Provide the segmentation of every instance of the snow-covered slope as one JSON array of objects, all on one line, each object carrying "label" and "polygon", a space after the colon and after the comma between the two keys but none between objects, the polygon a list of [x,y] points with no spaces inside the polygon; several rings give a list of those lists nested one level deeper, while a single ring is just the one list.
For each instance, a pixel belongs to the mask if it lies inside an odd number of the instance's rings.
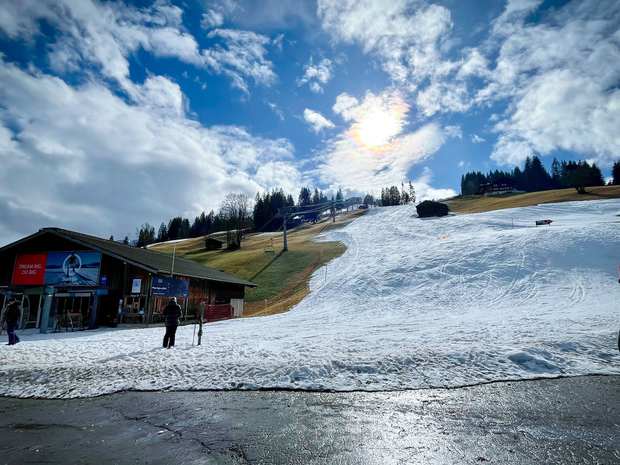
[{"label": "snow-covered slope", "polygon": [[[375,209],[342,230],[327,235],[325,239],[342,241],[348,246],[347,253],[313,275],[311,285],[312,293],[289,313],[267,317],[226,321],[205,326],[204,346],[192,346],[193,326],[179,328],[175,350],[160,349],[163,328],[85,332],[74,335],[25,335],[17,347],[0,346],[0,395],[58,397],[90,396],[127,389],[217,389],[273,387],[302,389],[375,390],[467,385],[486,381],[595,374],[620,374],[620,358],[616,340],[620,322],[620,286],[617,273],[620,262],[620,200],[601,201],[565,203],[435,219],[418,219],[410,206]],[[552,226],[534,227],[538,219],[553,219]]]}]

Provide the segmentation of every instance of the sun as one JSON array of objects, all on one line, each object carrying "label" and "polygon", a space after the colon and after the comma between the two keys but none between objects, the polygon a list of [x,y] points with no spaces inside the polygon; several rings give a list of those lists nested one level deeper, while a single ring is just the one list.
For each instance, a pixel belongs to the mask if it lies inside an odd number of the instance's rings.
[{"label": "sun", "polygon": [[355,119],[356,121],[351,128],[351,136],[362,146],[370,149],[374,151],[383,151],[387,150],[396,142],[406,123],[406,116],[408,108],[397,95],[385,96],[374,96],[370,95],[358,109]]},{"label": "sun", "polygon": [[401,132],[402,125],[398,118],[391,114],[380,109],[377,109],[368,114],[357,126],[357,130],[360,140],[365,146],[372,147],[379,147],[388,143]]}]

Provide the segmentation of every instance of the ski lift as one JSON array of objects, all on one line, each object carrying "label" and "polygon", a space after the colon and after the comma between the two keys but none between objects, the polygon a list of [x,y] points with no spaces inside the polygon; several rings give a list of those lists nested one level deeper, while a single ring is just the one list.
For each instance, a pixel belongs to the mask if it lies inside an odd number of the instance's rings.
[{"label": "ski lift", "polygon": [[273,237],[271,237],[270,240],[270,244],[264,249],[264,253],[275,253],[275,249],[273,243]]}]

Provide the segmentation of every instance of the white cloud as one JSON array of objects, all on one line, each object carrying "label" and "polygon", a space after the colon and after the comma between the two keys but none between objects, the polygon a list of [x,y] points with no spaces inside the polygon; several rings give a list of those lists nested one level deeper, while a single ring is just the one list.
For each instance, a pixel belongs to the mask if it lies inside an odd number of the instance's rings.
[{"label": "white cloud", "polygon": [[278,48],[281,53],[283,49],[283,44],[284,34],[279,34],[274,40],[273,38],[272,45],[277,48]]},{"label": "white cloud", "polygon": [[284,114],[278,105],[274,103],[270,102],[266,102],[266,103],[270,108],[280,119],[282,121],[285,119]]},{"label": "white cloud", "polygon": [[[398,184],[407,180],[407,173],[412,166],[422,162],[436,152],[444,144],[445,136],[438,126],[434,124],[429,124],[412,133],[405,134],[393,143],[388,150],[378,152],[364,146],[354,144],[346,133],[331,139],[321,154],[322,161],[317,168],[317,175],[324,184],[335,184],[350,189],[368,192],[372,190],[379,192],[384,187]],[[418,186],[414,185],[416,192],[425,190],[421,184]]]},{"label": "white cloud", "polygon": [[282,162],[267,162],[259,167],[254,177],[255,181],[262,186],[264,186],[264,191],[281,188],[286,194],[298,195],[300,187],[298,186],[304,185],[300,171],[295,167],[288,163]]},{"label": "white cloud", "polygon": [[215,11],[212,9],[208,9],[207,13],[203,13],[201,22],[200,24],[203,29],[208,29],[220,27],[224,22],[224,14],[221,12]]},{"label": "white cloud", "polygon": [[116,2],[101,3],[89,0],[7,0],[0,3],[0,29],[13,39],[21,38],[32,42],[39,31],[39,21],[44,20],[56,27],[60,33],[55,42],[49,46],[48,60],[52,69],[59,74],[75,71],[87,65],[98,67],[97,71],[109,78],[116,80],[125,91],[130,91],[132,86],[129,77],[129,64],[127,57],[142,48],[156,56],[175,58],[194,66],[227,75],[232,81],[232,85],[248,93],[248,84],[243,78],[252,78],[257,85],[269,86],[278,81],[271,62],[265,58],[267,51],[264,46],[272,43],[269,38],[249,31],[225,30],[217,29],[209,34],[209,38],[217,38],[225,45],[216,44],[213,48],[201,50],[195,38],[184,29],[182,23],[183,10],[164,1],[157,1],[151,7],[138,9]]},{"label": "white cloud", "polygon": [[309,88],[312,92],[317,93],[323,93],[323,90],[321,86],[316,82],[312,82],[309,84]]},{"label": "white cloud", "polygon": [[241,75],[253,78],[256,84],[268,87],[279,80],[273,70],[273,63],[265,58],[267,51],[264,46],[272,42],[268,37],[251,32],[227,29],[216,29],[208,34],[209,39],[217,37],[223,39],[226,43],[227,49],[217,45],[214,49],[203,50],[202,55],[217,71],[221,71],[233,78],[233,85],[247,92],[247,85],[239,83],[242,81]]},{"label": "white cloud", "polygon": [[321,115],[320,113],[306,108],[304,112],[303,116],[305,120],[310,126],[312,130],[316,133],[318,133],[327,128],[332,128],[336,126],[332,122]]},{"label": "white cloud", "polygon": [[433,82],[424,89],[419,91],[416,102],[421,112],[427,116],[431,116],[438,112],[465,112],[471,105],[466,83],[440,82]]},{"label": "white cloud", "polygon": [[431,187],[430,183],[433,181],[433,172],[426,166],[419,178],[412,182],[413,185],[416,192],[416,201],[419,202],[425,200],[440,200],[450,198],[456,196],[457,194],[453,189],[438,189]]},{"label": "white cloud", "polygon": [[[286,185],[300,175],[292,163],[294,148],[286,139],[271,140],[253,136],[242,128],[233,126],[215,126],[207,129],[186,116],[187,102],[178,85],[160,76],[149,77],[143,85],[134,85],[130,93],[134,98],[129,102],[110,91],[101,82],[90,81],[74,88],[58,78],[43,73],[32,67],[27,72],[0,59],[0,99],[3,103],[0,113],[0,209],[0,243],[6,243],[45,226],[55,225],[107,237],[111,234],[122,237],[144,221],[157,224],[179,214],[192,218],[203,210],[217,209],[223,194],[231,191],[247,193],[250,197],[277,184]],[[276,166],[266,184],[265,166]]]},{"label": "white cloud", "polygon": [[[437,124],[428,124],[411,133],[405,133],[409,106],[404,102],[399,92],[389,90],[377,95],[368,91],[361,102],[346,93],[339,95],[333,108],[335,112],[351,123],[348,129],[327,141],[325,148],[318,155],[320,162],[316,170],[316,175],[323,183],[358,192],[380,192],[382,187],[394,185],[407,180],[407,173],[413,165],[420,163],[432,156],[444,143],[447,137],[460,133],[455,126],[443,131]],[[430,188],[421,182],[419,186],[423,192]]]},{"label": "white cloud", "polygon": [[238,4],[232,0],[221,0],[216,2],[203,6],[206,12],[202,14],[202,19],[200,24],[201,28],[206,29],[218,28],[218,27],[222,26],[225,21],[226,17],[231,17],[239,8]]},{"label": "white cloud", "polygon": [[449,38],[453,25],[449,10],[439,5],[431,5],[419,0],[398,0],[387,2],[376,0],[364,0],[357,2],[343,2],[336,0],[319,0],[318,15],[325,30],[331,33],[335,40],[360,44],[364,52],[377,57],[382,67],[390,76],[395,84],[412,93],[422,87],[422,92],[416,101],[421,111],[429,117],[439,111],[461,112],[468,109],[472,102],[465,84],[458,75],[462,66],[466,65],[461,77],[480,72],[479,68],[484,62],[475,51],[468,51],[468,57],[456,62],[444,59],[443,55],[450,49],[452,42]]},{"label": "white cloud", "polygon": [[333,111],[338,114],[340,114],[345,121],[351,121],[355,116],[359,102],[356,98],[351,96],[345,92],[337,96],[336,101],[333,107]]},{"label": "white cloud", "polygon": [[455,137],[461,139],[462,139],[462,131],[460,127],[461,126],[455,125],[457,126],[446,126],[444,129],[444,133],[449,137]]},{"label": "white cloud", "polygon": [[541,0],[507,0],[504,12],[491,23],[493,27],[492,32],[501,35],[508,35],[513,32],[515,28],[515,24],[523,21],[527,15],[535,11],[544,2]]},{"label": "white cloud", "polygon": [[486,87],[478,92],[476,97],[479,103],[508,99],[511,103],[506,114],[498,119],[494,129],[499,135],[491,158],[499,164],[511,166],[522,163],[525,157],[535,155],[550,155],[559,150],[573,152],[603,166],[610,166],[620,154],[620,141],[617,129],[620,125],[620,91],[616,88],[620,77],[620,38],[617,31],[620,27],[620,10],[616,2],[604,1],[572,2],[557,10],[550,10],[546,19],[538,23],[527,22],[525,17],[538,8],[541,1],[509,1],[504,13],[494,22],[489,44],[493,53],[498,48],[498,56]]},{"label": "white cloud", "polygon": [[475,134],[472,134],[471,137],[471,141],[474,143],[479,143],[484,142],[487,140]]},{"label": "white cloud", "polygon": [[310,57],[309,63],[304,66],[304,75],[300,78],[297,79],[297,85],[301,86],[309,82],[310,90],[316,93],[323,93],[322,85],[327,84],[333,77],[332,71],[333,67],[332,61],[328,59],[324,59],[314,66],[312,57]]}]

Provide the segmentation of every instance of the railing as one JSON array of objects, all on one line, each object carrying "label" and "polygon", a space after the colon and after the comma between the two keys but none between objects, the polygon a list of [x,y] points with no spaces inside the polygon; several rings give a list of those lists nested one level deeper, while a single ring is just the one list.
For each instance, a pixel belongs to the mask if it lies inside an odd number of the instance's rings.
[{"label": "railing", "polygon": [[71,331],[78,330],[83,330],[83,315],[80,313],[70,313],[66,312],[56,316],[56,324],[54,328],[54,332],[61,332],[63,327],[67,332],[71,327]]},{"label": "railing", "polygon": [[[165,315],[158,313],[153,313],[150,317],[146,314],[128,313],[122,313],[118,315],[117,324],[150,324],[165,323]],[[210,305],[205,307],[204,314],[204,322],[214,322],[233,318],[234,314],[234,308],[229,304],[223,304],[219,305]]]},{"label": "railing", "polygon": [[204,322],[212,322],[224,320],[233,318],[233,307],[229,304],[222,304],[220,305],[209,305],[205,307],[204,314]]}]

